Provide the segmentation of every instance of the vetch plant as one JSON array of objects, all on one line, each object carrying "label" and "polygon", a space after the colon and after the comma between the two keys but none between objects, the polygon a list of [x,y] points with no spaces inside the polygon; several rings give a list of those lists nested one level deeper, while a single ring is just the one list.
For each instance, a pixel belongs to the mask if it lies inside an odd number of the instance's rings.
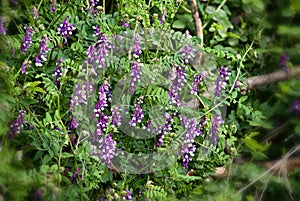
[{"label": "vetch plant", "polygon": [[[125,0],[116,2],[111,1],[71,1],[66,4],[61,1],[45,1],[30,5],[22,4],[22,16],[27,16],[29,20],[15,20],[19,29],[26,23],[24,34],[21,29],[11,30],[12,22],[0,20],[0,38],[8,48],[2,50],[0,69],[9,68],[3,73],[8,86],[4,92],[8,94],[0,104],[3,109],[12,95],[17,109],[12,115],[11,127],[6,132],[12,146],[25,152],[22,163],[29,170],[27,175],[37,175],[28,184],[28,188],[21,199],[30,199],[35,196],[39,199],[76,200],[161,200],[189,198],[196,199],[205,184],[204,180],[213,174],[216,167],[231,164],[233,156],[240,150],[239,143],[244,143],[256,154],[258,146],[254,146],[252,136],[244,133],[265,120],[266,105],[259,102],[251,103],[251,95],[240,94],[242,88],[247,85],[247,78],[252,68],[257,68],[261,54],[253,49],[258,45],[256,37],[251,41],[253,30],[248,31],[244,21],[234,24],[229,17],[243,2],[234,3],[224,1],[220,4],[216,2],[198,3],[201,12],[203,37],[197,32],[199,26],[194,28],[193,17],[196,13],[187,1],[138,1]],[[12,186],[7,179],[1,177],[0,191],[9,199],[14,200]],[[284,54],[280,60],[280,65],[285,69],[288,58]],[[12,165],[5,162],[5,168],[0,173],[5,175],[4,170],[13,170]],[[297,102],[289,109],[297,114]],[[182,20],[186,20],[182,29]]]}]

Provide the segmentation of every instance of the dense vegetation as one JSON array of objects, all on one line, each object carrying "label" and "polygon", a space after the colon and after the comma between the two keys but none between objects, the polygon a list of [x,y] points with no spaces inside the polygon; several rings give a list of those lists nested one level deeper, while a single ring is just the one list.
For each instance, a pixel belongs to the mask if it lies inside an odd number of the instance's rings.
[{"label": "dense vegetation", "polygon": [[257,0],[197,0],[115,0],[108,1],[92,0],[38,0],[2,0],[1,4],[0,27],[0,159],[0,199],[9,200],[259,200],[300,200],[299,178],[300,104],[299,58],[300,50],[300,2],[296,0],[285,1]]}]

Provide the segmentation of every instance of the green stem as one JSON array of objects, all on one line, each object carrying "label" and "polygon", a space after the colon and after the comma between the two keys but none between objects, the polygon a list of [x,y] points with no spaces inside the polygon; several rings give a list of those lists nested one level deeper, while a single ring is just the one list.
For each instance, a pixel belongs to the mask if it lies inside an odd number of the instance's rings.
[{"label": "green stem", "polygon": [[223,0],[216,10],[217,13],[223,6],[226,2],[228,0]]}]

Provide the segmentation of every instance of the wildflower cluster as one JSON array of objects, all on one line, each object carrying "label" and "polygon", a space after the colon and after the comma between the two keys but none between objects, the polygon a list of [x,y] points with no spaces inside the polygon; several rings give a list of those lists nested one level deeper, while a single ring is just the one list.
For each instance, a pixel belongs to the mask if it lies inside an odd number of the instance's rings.
[{"label": "wildflower cluster", "polygon": [[21,72],[24,74],[27,74],[28,73],[26,69],[31,66],[31,61],[25,60],[22,64],[21,68]]},{"label": "wildflower cluster", "polygon": [[38,66],[42,66],[42,64],[46,61],[47,61],[46,55],[49,50],[47,43],[47,36],[44,36],[41,40],[40,49],[39,47],[39,52],[40,53],[36,54],[36,60],[35,65]]},{"label": "wildflower cluster", "polygon": [[95,106],[94,113],[95,117],[100,117],[100,114],[103,113],[104,109],[108,106],[108,102],[111,101],[110,84],[109,85],[108,81],[105,81],[103,85],[99,87],[98,91],[98,95],[99,95],[98,101]]},{"label": "wildflower cluster", "polygon": [[205,74],[203,73],[198,73],[200,74],[196,74],[194,77],[194,80],[192,84],[192,87],[191,94],[195,94],[194,95],[198,94],[198,87],[199,83],[201,85],[203,85],[203,81],[205,77]]},{"label": "wildflower cluster", "polygon": [[60,5],[61,4],[58,4],[54,1],[56,0],[50,0],[50,12],[55,12],[56,10]]},{"label": "wildflower cluster", "polygon": [[230,73],[227,68],[226,68],[222,66],[220,69],[219,74],[219,75],[216,81],[216,85],[214,90],[214,94],[219,97],[221,95],[221,91],[225,89],[226,85],[226,82],[229,78]]},{"label": "wildflower cluster", "polygon": [[164,24],[166,16],[167,12],[166,14],[166,11],[164,11],[160,20],[160,24]]},{"label": "wildflower cluster", "polygon": [[23,127],[24,122],[25,112],[24,110],[20,110],[18,116],[10,125],[9,138],[11,139],[21,132],[21,131]]},{"label": "wildflower cluster", "polygon": [[59,79],[60,79],[62,75],[61,68],[61,64],[63,61],[63,59],[61,58],[59,58],[56,63],[56,68],[53,72],[52,75],[55,76],[56,76],[55,82],[58,87],[60,86],[60,82]]},{"label": "wildflower cluster", "polygon": [[73,130],[77,128],[79,125],[79,124],[74,116],[73,116],[71,120],[70,124],[69,124],[67,129],[69,130]]},{"label": "wildflower cluster", "polygon": [[164,141],[163,142],[164,138],[164,135],[170,132],[172,129],[173,118],[176,114],[176,113],[171,114],[167,113],[166,113],[165,117],[166,121],[165,125],[158,128],[158,135],[157,146],[159,147],[163,145]]},{"label": "wildflower cluster", "polygon": [[38,10],[35,6],[31,11],[32,15],[33,13],[33,18],[36,19],[38,19],[39,15]]},{"label": "wildflower cluster", "polygon": [[91,6],[95,7],[99,2],[99,0],[91,0],[89,1]]},{"label": "wildflower cluster", "polygon": [[72,17],[68,16],[62,21],[62,22],[57,29],[57,33],[67,39],[72,35],[72,33],[76,28],[74,24],[70,24],[68,20],[68,19]]},{"label": "wildflower cluster", "polygon": [[186,65],[187,64],[189,63],[189,59],[190,61],[194,56],[195,48],[188,44],[186,45],[181,49],[182,57]]},{"label": "wildflower cluster", "polygon": [[86,82],[84,82],[80,84],[76,84],[75,87],[74,92],[71,99],[70,104],[70,111],[73,111],[74,106],[76,105],[83,104],[87,104],[87,97],[93,92],[93,88],[92,84],[85,81]]},{"label": "wildflower cluster", "polygon": [[129,190],[125,190],[126,192],[127,193],[123,196],[123,200],[130,200],[128,201],[132,200],[132,194]]},{"label": "wildflower cluster", "polygon": [[105,163],[106,166],[110,167],[111,163],[111,161],[113,158],[113,157],[117,156],[116,147],[116,143],[112,138],[112,134],[109,134],[106,136],[99,137],[98,142],[97,150],[99,151],[97,154],[103,163]]},{"label": "wildflower cluster", "polygon": [[4,22],[5,22],[1,16],[0,18],[0,35],[6,35],[7,28],[5,27]]},{"label": "wildflower cluster", "polygon": [[184,116],[180,118],[186,130],[185,131],[183,144],[179,147],[179,156],[182,156],[183,153],[183,160],[182,164],[186,172],[188,169],[188,165],[190,161],[192,161],[193,155],[194,157],[194,152],[196,151],[196,147],[194,143],[196,137],[202,135],[206,122],[205,118],[202,118],[199,126],[199,122],[196,119],[192,118],[193,119],[186,119],[186,117]]},{"label": "wildflower cluster", "polygon": [[122,27],[125,28],[129,28],[130,26],[129,22],[128,24],[124,19],[121,20],[122,24]]},{"label": "wildflower cluster", "polygon": [[[97,149],[97,153],[94,153],[94,155],[97,155],[106,166],[110,166],[111,160],[113,157],[117,155],[116,150],[116,143],[112,138],[112,134],[105,135],[106,130],[109,124],[109,120],[113,117],[105,115],[104,110],[107,106],[108,108],[108,104],[111,100],[110,85],[106,80],[103,85],[99,87],[98,94],[99,96],[97,104],[95,105],[94,112],[94,118],[98,118],[98,121],[96,126],[96,130],[94,136],[94,143]],[[116,109],[113,113],[114,118],[118,117],[119,115],[117,114],[118,110]],[[121,119],[114,119],[114,121],[118,126],[118,121]]]},{"label": "wildflower cluster", "polygon": [[110,41],[108,37],[104,34],[102,34],[102,33],[98,27],[99,26],[94,26],[93,28],[95,29],[94,36],[99,36],[97,42],[95,46],[91,45],[88,49],[87,52],[88,57],[86,61],[85,62],[86,64],[90,64],[94,67],[101,68],[105,68],[105,59],[109,54],[110,50],[112,46]]},{"label": "wildflower cluster", "polygon": [[218,114],[216,114],[213,120],[212,125],[211,131],[212,135],[213,144],[215,145],[217,144],[218,136],[218,129],[219,125],[224,123],[224,121],[220,115]]},{"label": "wildflower cluster", "polygon": [[290,112],[294,112],[298,115],[300,115],[300,101],[299,100],[295,100],[290,107]]},{"label": "wildflower cluster", "polygon": [[80,180],[82,177],[82,175],[79,175],[81,169],[79,166],[77,169],[73,174],[71,180],[72,183],[75,184],[79,176]]},{"label": "wildflower cluster", "polygon": [[132,67],[130,75],[131,75],[130,84],[130,93],[134,93],[134,92],[136,88],[136,83],[139,82],[140,82],[140,76],[142,72],[141,67],[136,63],[138,62],[132,62]]},{"label": "wildflower cluster", "polygon": [[134,38],[135,38],[134,44],[133,48],[134,52],[133,56],[136,58],[139,58],[139,56],[142,52],[140,45],[141,39],[139,35],[137,33]]},{"label": "wildflower cluster", "polygon": [[173,104],[177,107],[180,105],[179,94],[180,90],[181,92],[183,87],[186,80],[186,71],[184,66],[178,66],[180,67],[176,67],[175,74],[175,78],[169,78],[170,84],[169,92],[168,92],[170,100],[170,105],[174,105]]},{"label": "wildflower cluster", "polygon": [[122,109],[121,106],[117,106],[119,107],[112,107],[112,115],[111,124],[116,127],[121,125],[122,120],[121,113]]},{"label": "wildflower cluster", "polygon": [[32,43],[32,39],[31,37],[34,32],[35,31],[33,31],[31,26],[26,26],[25,28],[24,26],[25,32],[26,30],[25,35],[21,44],[21,45],[20,49],[23,54],[25,54],[27,50],[28,50]]},{"label": "wildflower cluster", "polygon": [[279,60],[279,63],[282,69],[286,71],[288,69],[287,64],[287,62],[289,59],[288,55],[286,53],[282,53]]},{"label": "wildflower cluster", "polygon": [[143,98],[145,97],[141,96],[142,97],[138,98],[136,103],[135,104],[135,111],[133,115],[132,114],[132,118],[129,122],[130,125],[135,127],[138,124],[136,123],[141,123],[144,116],[144,114],[140,105],[143,104]]}]

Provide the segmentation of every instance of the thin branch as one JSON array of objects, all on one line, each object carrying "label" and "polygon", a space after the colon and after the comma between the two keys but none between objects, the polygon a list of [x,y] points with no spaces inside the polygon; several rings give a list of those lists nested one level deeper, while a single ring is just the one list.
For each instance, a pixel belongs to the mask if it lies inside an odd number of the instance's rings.
[{"label": "thin branch", "polygon": [[289,68],[288,71],[281,70],[281,71],[274,72],[269,74],[252,77],[246,79],[247,86],[246,89],[249,90],[256,87],[275,83],[289,79],[295,77],[300,76],[300,67],[297,67],[293,68]]},{"label": "thin branch", "polygon": [[203,45],[203,41],[204,43],[203,38],[204,40],[203,31],[202,22],[200,16],[199,17],[198,7],[196,1],[197,0],[190,0],[190,3],[193,11],[192,14],[194,21],[195,29],[196,33],[196,37],[197,35],[201,40],[201,48]]}]

